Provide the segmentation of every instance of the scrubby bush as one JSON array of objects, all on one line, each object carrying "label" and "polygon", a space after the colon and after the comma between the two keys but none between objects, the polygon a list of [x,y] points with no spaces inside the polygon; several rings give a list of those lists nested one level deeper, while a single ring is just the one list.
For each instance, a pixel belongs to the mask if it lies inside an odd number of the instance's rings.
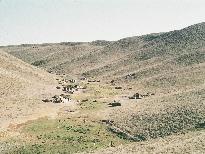
[{"label": "scrubby bush", "polygon": [[35,66],[40,66],[46,64],[46,61],[44,60],[38,60],[40,61],[36,61],[31,64]]}]

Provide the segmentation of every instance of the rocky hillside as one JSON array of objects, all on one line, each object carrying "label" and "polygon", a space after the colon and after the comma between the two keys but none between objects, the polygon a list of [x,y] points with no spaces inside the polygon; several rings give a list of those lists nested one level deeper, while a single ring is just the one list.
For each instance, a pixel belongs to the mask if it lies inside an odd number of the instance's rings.
[{"label": "rocky hillside", "polygon": [[168,93],[198,86],[203,85],[204,71],[203,63],[205,62],[205,23],[195,24],[181,30],[177,30],[165,33],[152,34],[127,38],[112,42],[100,40],[91,42],[87,42],[71,43],[67,42],[56,44],[26,45],[2,47],[3,50],[21,59],[26,62],[45,69],[50,72],[67,73],[73,75],[100,78],[105,79],[101,81],[114,80],[116,84],[123,84],[136,87],[142,91],[146,91],[148,90],[160,93]]},{"label": "rocky hillside", "polygon": [[[89,76],[111,76],[122,77],[128,74],[138,72],[138,70],[148,70],[145,68],[158,64],[162,66],[177,65],[174,67],[178,67],[186,65],[194,65],[192,64],[203,62],[204,56],[205,27],[205,23],[201,23],[183,29],[164,33],[144,35],[144,36],[126,38],[115,42],[101,41],[96,41],[88,43],[70,43],[68,42],[56,44],[27,45],[2,47],[4,50],[21,59],[34,65],[45,68],[49,70],[57,71],[81,75],[82,74]],[[188,57],[192,57],[190,61]],[[156,72],[157,74],[163,72]]]}]

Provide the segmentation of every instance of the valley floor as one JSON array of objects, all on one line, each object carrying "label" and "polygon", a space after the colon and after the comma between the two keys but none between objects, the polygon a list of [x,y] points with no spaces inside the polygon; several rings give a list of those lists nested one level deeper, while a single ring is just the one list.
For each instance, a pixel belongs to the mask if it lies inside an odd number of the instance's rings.
[{"label": "valley floor", "polygon": [[[79,90],[70,95],[72,100],[68,104],[62,103],[42,102],[43,99],[50,98],[55,95],[66,94],[62,90],[62,84],[55,85],[51,85],[45,88],[40,93],[30,92],[29,96],[34,100],[41,101],[35,108],[31,108],[36,112],[30,112],[28,107],[27,109],[30,115],[24,115],[20,116],[16,114],[16,118],[6,119],[6,124],[1,120],[2,126],[7,126],[7,131],[1,131],[0,138],[0,152],[3,153],[74,153],[80,152],[89,153],[92,151],[96,153],[194,153],[200,153],[205,151],[204,137],[205,137],[204,129],[199,129],[191,131],[187,131],[185,134],[181,133],[162,138],[153,139],[146,141],[135,142],[127,135],[123,134],[123,130],[114,133],[110,129],[112,126],[112,115],[120,110],[130,110],[130,108],[137,108],[136,104],[140,104],[144,101],[160,97],[154,95],[146,98],[133,100],[128,98],[130,96],[134,93],[136,89],[132,89],[127,87],[123,88],[116,88],[116,85],[109,82],[88,82],[87,80],[76,83],[80,86],[85,88]],[[114,100],[122,106],[110,107],[109,103],[113,102]],[[63,80],[63,76],[56,76],[57,81]],[[4,119],[8,112],[0,112],[3,113],[2,119]],[[61,89],[55,89],[58,85]],[[11,111],[15,113],[15,108]]]},{"label": "valley floor", "polygon": [[[4,104],[2,104],[1,111],[1,127],[0,140],[1,144],[0,151],[2,153],[54,153],[58,152],[63,153],[63,152],[70,153],[94,150],[100,148],[104,148],[129,143],[130,141],[122,139],[108,130],[105,123],[102,122],[111,111],[112,110],[108,105],[109,102],[113,101],[113,98],[119,99],[118,96],[121,92],[108,85],[100,83],[88,83],[88,81],[78,82],[78,84],[87,88],[76,91],[71,96],[71,101],[64,103],[42,102],[43,99],[51,99],[53,95],[67,94],[61,90],[63,88],[61,84],[38,87],[36,89],[24,90],[29,93],[27,95],[28,100],[10,100],[11,107],[7,106],[8,110],[4,111]],[[57,76],[56,80],[63,80],[62,76]],[[32,101],[35,105],[27,106],[27,104],[31,104]],[[22,102],[26,102],[23,107]],[[61,89],[57,89],[56,87],[61,87]],[[16,102],[16,106],[12,105]]]}]

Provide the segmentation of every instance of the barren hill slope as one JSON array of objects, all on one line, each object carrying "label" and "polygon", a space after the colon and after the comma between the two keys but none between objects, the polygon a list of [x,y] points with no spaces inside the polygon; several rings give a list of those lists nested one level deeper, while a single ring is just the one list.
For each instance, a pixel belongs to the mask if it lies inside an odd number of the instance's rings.
[{"label": "barren hill slope", "polygon": [[30,45],[26,45],[2,47],[3,50],[29,63],[50,71],[63,73],[63,72],[74,75],[101,78],[107,80],[115,80],[115,84],[124,84],[129,87],[133,85],[142,91],[153,90],[159,93],[168,93],[193,87],[203,84],[204,72],[204,68],[203,64],[205,61],[205,23],[200,23],[185,28],[181,30],[177,30],[165,33],[151,34],[127,38],[112,42],[104,41],[98,41],[83,43],[66,43],[52,44]]},{"label": "barren hill slope", "polygon": [[[49,70],[53,70],[53,71],[70,73],[79,75],[84,74],[88,76],[109,76],[121,77],[131,73],[135,73],[135,72],[157,64],[165,65],[169,65],[171,60],[174,65],[181,66],[198,63],[204,60],[205,25],[205,23],[201,23],[199,24],[193,25],[183,29],[165,33],[151,34],[121,39],[121,40],[111,42],[105,41],[99,41],[79,43],[68,43],[70,42],[51,44],[41,44],[13,46],[3,47],[3,50],[27,62]],[[194,57],[189,61],[190,56]],[[158,74],[162,72],[154,71]]]},{"label": "barren hill slope", "polygon": [[0,130],[6,128],[9,124],[14,123],[22,122],[29,119],[36,118],[42,115],[44,116],[50,111],[44,111],[44,108],[49,107],[42,103],[42,99],[46,96],[52,94],[55,89],[54,85],[56,84],[54,79],[51,75],[46,72],[32,66],[2,51],[0,51],[0,96]]},{"label": "barren hill slope", "polygon": [[[13,46],[9,46],[5,48],[3,46],[3,50],[26,62],[34,65],[37,66],[45,68],[47,70],[54,70],[60,72],[61,72],[66,70],[62,68],[58,68],[65,63],[69,63],[70,65],[74,62],[72,61],[78,58],[91,53],[102,48],[103,45],[100,41],[100,44],[97,40],[96,42],[88,43],[69,43],[49,44],[45,44],[37,45],[39,44],[27,45]],[[69,70],[65,71],[69,72]]]}]

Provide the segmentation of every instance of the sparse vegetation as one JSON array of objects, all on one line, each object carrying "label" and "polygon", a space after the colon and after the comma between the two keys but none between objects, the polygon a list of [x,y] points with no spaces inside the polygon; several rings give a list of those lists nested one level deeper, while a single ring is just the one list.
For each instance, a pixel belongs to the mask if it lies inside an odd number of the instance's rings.
[{"label": "sparse vegetation", "polygon": [[31,64],[35,66],[40,66],[46,64],[46,61],[44,60],[38,60],[40,61],[36,61]]},{"label": "sparse vegetation", "polygon": [[[124,115],[120,112],[113,114],[113,119],[117,119],[114,121],[114,125],[119,128],[132,135],[134,140],[142,140],[140,139],[147,140],[153,138],[165,137],[175,133],[186,133],[187,131],[191,131],[195,128],[201,126],[203,127],[205,116],[205,111],[203,101],[204,103],[204,90],[201,90],[193,92],[195,91],[175,95],[151,101],[148,102],[154,105],[150,106],[144,107],[145,112],[139,112],[139,113],[132,109],[128,115]],[[190,100],[196,100],[197,104],[190,102]],[[157,107],[155,106],[160,105]]]},{"label": "sparse vegetation", "polygon": [[111,140],[115,146],[124,143],[128,143],[128,142],[119,138],[107,130],[106,127],[101,124],[88,121],[83,122],[83,119],[78,119],[72,118],[74,119],[59,119],[53,120],[45,119],[41,119],[25,124],[22,129],[22,133],[29,136],[29,141],[24,139],[17,140],[22,143],[23,146],[19,146],[16,150],[10,152],[17,153],[26,153],[24,154],[31,153],[68,153],[83,152],[97,149],[102,148],[110,147]]}]

